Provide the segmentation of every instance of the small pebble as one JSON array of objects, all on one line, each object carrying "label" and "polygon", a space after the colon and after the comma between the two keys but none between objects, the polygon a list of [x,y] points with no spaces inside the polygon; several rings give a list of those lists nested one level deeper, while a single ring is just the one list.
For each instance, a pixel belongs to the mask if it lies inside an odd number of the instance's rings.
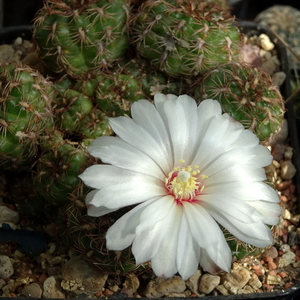
[{"label": "small pebble", "polygon": [[296,169],[292,162],[289,160],[285,160],[281,165],[281,178],[284,180],[288,180],[292,179],[295,175],[296,173]]},{"label": "small pebble", "polygon": [[198,289],[199,281],[199,280],[201,276],[201,271],[199,270],[197,270],[196,273],[187,280],[186,279],[186,284],[189,289],[193,293],[197,295],[198,297],[200,294]]},{"label": "small pebble", "polygon": [[265,271],[262,265],[256,265],[252,266],[252,268],[253,270],[257,276],[263,276],[265,273]]},{"label": "small pebble", "polygon": [[285,73],[280,71],[281,72],[277,72],[273,74],[272,79],[273,85],[279,87],[282,85],[286,78],[286,74]]},{"label": "small pebble", "polygon": [[59,299],[66,298],[66,297],[62,290],[60,286],[60,280],[57,278],[53,276],[49,276],[44,282],[43,285],[43,298],[61,298]]},{"label": "small pebble", "polygon": [[0,255],[0,278],[5,279],[6,279],[13,275],[14,274],[14,270],[13,266],[9,257],[5,255]]},{"label": "small pebble", "polygon": [[36,283],[32,283],[24,287],[22,291],[22,295],[26,297],[33,298],[41,298],[43,292],[40,286]]},{"label": "small pebble", "polygon": [[220,276],[208,274],[205,274],[201,277],[199,285],[199,290],[201,293],[208,294],[217,286],[219,285],[221,279]]},{"label": "small pebble", "polygon": [[263,49],[267,51],[269,51],[273,49],[274,49],[275,46],[274,45],[271,41],[268,35],[264,34],[260,34],[259,39],[260,44]]},{"label": "small pebble", "polygon": [[264,257],[268,257],[268,256],[274,259],[278,257],[278,249],[277,251],[276,247],[273,246],[263,252],[262,256]]},{"label": "small pebble", "polygon": [[223,281],[227,281],[233,286],[237,288],[242,288],[246,285],[250,278],[250,272],[245,268],[241,267],[231,271],[230,273],[225,274],[222,278]]},{"label": "small pebble", "polygon": [[0,223],[4,223],[11,222],[15,224],[17,223],[19,219],[19,213],[5,206],[0,206]]},{"label": "small pebble", "polygon": [[292,180],[286,180],[288,181],[283,181],[276,186],[278,187],[276,187],[278,191],[281,191],[286,189],[292,184]]}]

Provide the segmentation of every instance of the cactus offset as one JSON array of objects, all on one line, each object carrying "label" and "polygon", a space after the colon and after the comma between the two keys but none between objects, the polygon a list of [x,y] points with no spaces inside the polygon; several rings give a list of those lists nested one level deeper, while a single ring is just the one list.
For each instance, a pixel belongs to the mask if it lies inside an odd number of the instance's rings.
[{"label": "cactus offset", "polygon": [[129,8],[125,0],[108,0],[104,1],[90,0],[81,1],[81,0],[68,1],[58,0],[46,0],[43,9],[40,9],[35,20],[34,37],[39,47],[41,57],[49,69],[57,73],[65,72],[75,77],[91,77],[93,73],[99,70],[108,68],[119,58],[123,56],[129,45],[129,38],[127,32],[127,17]]},{"label": "cactus offset", "polygon": [[46,128],[53,126],[51,107],[51,102],[53,95],[53,90],[51,82],[47,80],[41,75],[30,68],[26,66],[10,63],[12,64],[0,64],[0,87],[1,91],[0,108],[0,164],[2,168],[8,168],[13,167],[18,168],[21,166],[28,166],[37,154],[39,139]]},{"label": "cactus offset", "polygon": [[226,9],[213,2],[207,3],[206,1],[192,0],[148,0],[140,6],[139,10],[133,21],[132,32],[137,52],[142,56],[148,59],[155,67],[169,75],[174,77],[187,76],[194,76],[202,73],[222,63],[230,61],[237,61],[238,57],[238,49],[240,36],[238,30],[232,23],[233,20]]},{"label": "cactus offset", "polygon": [[214,99],[219,101],[224,112],[228,113],[236,120],[242,123],[246,128],[252,130],[258,136],[261,141],[265,141],[270,138],[272,134],[276,132],[279,128],[284,116],[284,101],[280,93],[277,88],[273,86],[271,78],[265,73],[256,68],[236,63],[234,64],[226,64],[215,69],[205,74],[195,86],[195,97],[201,100],[209,98]]}]

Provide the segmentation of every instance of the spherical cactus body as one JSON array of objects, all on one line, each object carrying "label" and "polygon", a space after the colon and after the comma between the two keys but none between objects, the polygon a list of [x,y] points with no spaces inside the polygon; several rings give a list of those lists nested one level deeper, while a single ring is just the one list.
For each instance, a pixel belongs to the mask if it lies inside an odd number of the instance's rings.
[{"label": "spherical cactus body", "polygon": [[57,73],[67,73],[74,77],[83,77],[92,76],[93,72],[110,67],[112,63],[124,55],[129,44],[129,38],[127,32],[127,17],[129,8],[125,0],[87,0],[83,1],[79,0],[72,1],[54,0],[46,0],[44,6],[37,14],[34,31],[34,37],[39,47],[41,57],[50,70]]},{"label": "spherical cactus body", "polygon": [[137,52],[151,62],[155,67],[169,75],[174,77],[189,76],[195,76],[204,72],[222,63],[230,61],[236,61],[238,56],[238,49],[240,37],[238,29],[232,23],[232,19],[226,9],[212,2],[189,0],[148,0],[140,6],[139,10],[134,19],[132,27],[132,33]]},{"label": "spherical cactus body", "polygon": [[54,93],[51,82],[47,80],[41,75],[30,68],[26,66],[14,64],[0,64],[0,88],[1,92],[0,105],[0,163],[2,168],[18,168],[22,166],[28,166],[36,155],[38,146],[39,140],[46,128],[53,126],[51,102]]},{"label": "spherical cactus body", "polygon": [[252,130],[258,136],[261,141],[266,141],[278,130],[283,119],[284,111],[284,101],[280,93],[277,88],[273,86],[271,79],[267,74],[256,68],[241,64],[237,63],[233,64],[226,64],[206,73],[199,83],[195,85],[195,93],[197,99],[214,99],[219,101],[223,110],[235,119],[243,124],[246,128]]}]

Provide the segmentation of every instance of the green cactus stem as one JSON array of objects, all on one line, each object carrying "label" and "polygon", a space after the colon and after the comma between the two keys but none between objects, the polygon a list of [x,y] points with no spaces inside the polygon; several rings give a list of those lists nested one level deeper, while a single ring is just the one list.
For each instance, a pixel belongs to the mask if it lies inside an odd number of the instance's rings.
[{"label": "green cactus stem", "polygon": [[132,34],[135,46],[138,54],[150,61],[153,66],[172,77],[191,76],[195,76],[217,66],[217,65],[231,61],[237,61],[240,36],[238,29],[232,23],[233,20],[228,11],[216,3],[196,0],[148,0],[141,5],[137,14],[133,17]]},{"label": "green cactus stem", "polygon": [[72,1],[60,0],[47,0],[37,14],[34,25],[34,37],[38,45],[41,57],[48,68],[54,72],[59,73],[67,73],[74,77],[91,77],[93,73],[101,69],[107,69],[117,60],[124,55],[129,45],[129,37],[127,33],[127,19],[129,7],[125,0],[76,0]]},{"label": "green cactus stem", "polygon": [[195,98],[201,100],[209,98],[217,100],[221,103],[222,110],[230,115],[236,120],[243,124],[246,128],[252,130],[258,136],[261,141],[267,141],[279,128],[284,116],[284,101],[280,93],[277,88],[273,86],[271,78],[265,73],[259,69],[237,63],[234,63],[221,66],[205,74],[195,85]]},{"label": "green cactus stem", "polygon": [[53,126],[52,112],[51,103],[54,93],[51,82],[47,80],[41,75],[29,67],[13,63],[9,64],[0,64],[0,91],[1,95],[0,102],[0,162],[1,168],[19,168],[22,166],[28,166],[37,155],[39,139],[43,134],[45,129]]}]

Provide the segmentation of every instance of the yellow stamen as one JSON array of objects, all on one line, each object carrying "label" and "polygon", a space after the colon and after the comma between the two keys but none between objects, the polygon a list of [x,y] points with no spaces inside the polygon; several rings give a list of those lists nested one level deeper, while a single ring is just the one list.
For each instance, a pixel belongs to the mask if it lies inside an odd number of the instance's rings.
[{"label": "yellow stamen", "polygon": [[[176,166],[169,174],[165,181],[167,188],[171,194],[173,194],[176,200],[183,201],[185,200],[190,201],[199,193],[203,191],[204,187],[201,181],[208,177],[200,173],[199,166],[186,166],[188,167]],[[184,163],[186,161],[181,158],[180,163]]]}]

